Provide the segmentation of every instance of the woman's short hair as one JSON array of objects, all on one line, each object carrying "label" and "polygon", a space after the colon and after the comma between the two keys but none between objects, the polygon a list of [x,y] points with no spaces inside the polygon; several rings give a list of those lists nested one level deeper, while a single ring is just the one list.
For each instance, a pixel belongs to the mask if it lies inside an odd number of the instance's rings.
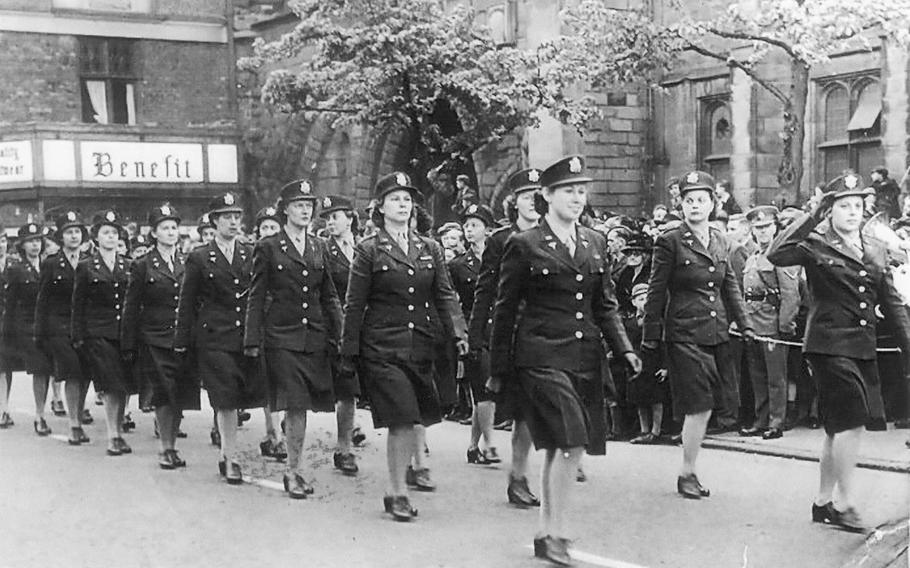
[{"label": "woman's short hair", "polygon": [[[370,219],[377,228],[384,228],[384,216],[382,212],[382,207],[389,194],[387,194],[382,200],[378,200],[376,204],[370,209]],[[418,208],[417,203],[412,201],[411,219],[414,219],[417,214]],[[432,221],[431,226],[432,228]]]}]

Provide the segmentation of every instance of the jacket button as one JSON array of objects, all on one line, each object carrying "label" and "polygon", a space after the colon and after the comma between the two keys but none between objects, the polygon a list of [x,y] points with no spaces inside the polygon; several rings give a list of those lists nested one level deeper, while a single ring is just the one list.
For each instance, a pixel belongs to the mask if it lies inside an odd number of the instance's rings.
[{"label": "jacket button", "polygon": [[710,266],[708,269],[708,271],[712,273],[715,272],[716,268],[714,266]]},{"label": "jacket button", "polygon": [[114,287],[117,288],[119,287],[119,283],[114,283]]},{"label": "jacket button", "polygon": [[576,300],[581,300],[583,299],[583,295],[581,292],[577,292],[575,296]]},{"label": "jacket button", "polygon": [[179,283],[175,282],[174,284],[173,282],[173,286],[176,287],[174,288],[179,287]]},{"label": "jacket button", "polygon": [[119,299],[119,294],[115,293],[114,296],[115,299]]},{"label": "jacket button", "polygon": [[179,296],[174,296],[174,301],[179,301]]},{"label": "jacket button", "polygon": [[306,318],[302,318],[302,324],[306,324],[308,323],[308,319]]},{"label": "jacket button", "polygon": [[235,308],[236,312],[240,312],[241,310],[240,306],[238,306]]},{"label": "jacket button", "polygon": [[547,275],[549,274],[549,270],[546,268],[545,268],[541,271],[543,275]]},{"label": "jacket button", "polygon": [[414,327],[415,327],[413,322],[409,322],[408,324],[408,328],[410,329],[414,329]]},{"label": "jacket button", "polygon": [[691,261],[688,259],[687,258],[684,262],[685,265],[687,265],[691,264]]},{"label": "jacket button", "polygon": [[583,337],[583,333],[580,331],[576,331],[575,333],[575,337],[578,339],[582,339]]},{"label": "jacket button", "polygon": [[303,292],[308,292],[308,286],[303,286],[302,289]]},{"label": "jacket button", "polygon": [[414,306],[412,305],[408,305],[408,311],[414,311]]},{"label": "jacket button", "polygon": [[576,312],[575,316],[577,320],[579,320],[583,319],[583,313],[581,312]]},{"label": "jacket button", "polygon": [[383,271],[387,271],[388,270],[388,266],[387,265],[383,265],[382,268]]},{"label": "jacket button", "polygon": [[860,275],[858,276],[864,277],[868,274],[866,270],[860,270],[858,274]]},{"label": "jacket button", "polygon": [[307,270],[303,270],[302,273],[303,276],[308,276],[308,272]]},{"label": "jacket button", "polygon": [[303,302],[305,303],[302,304],[302,308],[307,309],[308,307],[308,303]]},{"label": "jacket button", "polygon": [[240,279],[235,278],[233,281],[233,282],[235,285],[240,283],[239,280]]},{"label": "jacket button", "polygon": [[860,293],[864,293],[866,290],[865,286],[859,286],[858,290]]},{"label": "jacket button", "polygon": [[709,287],[712,288],[714,287],[715,283],[713,281],[709,281],[708,284]]},{"label": "jacket button", "polygon": [[709,301],[713,302],[715,301],[715,297],[716,296],[712,295],[710,296],[709,297]]},{"label": "jacket button", "polygon": [[867,320],[863,319],[862,318],[859,322],[860,325],[862,326],[866,326],[867,324]]},{"label": "jacket button", "polygon": [[717,312],[713,310],[710,312],[710,316],[712,317],[716,317],[717,316]]},{"label": "jacket button", "polygon": [[115,319],[119,321],[121,318],[121,317],[119,314],[115,316]]},{"label": "jacket button", "polygon": [[582,282],[584,278],[583,275],[579,274],[577,275],[576,276],[576,281],[581,282]]},{"label": "jacket button", "polygon": [[414,287],[409,287],[408,290],[409,293],[413,294],[415,291]]},{"label": "jacket button", "polygon": [[867,308],[867,303],[865,302],[861,302],[859,305],[860,308],[863,309]]},{"label": "jacket button", "polygon": [[413,276],[415,273],[413,269],[408,269],[408,275],[409,275]]},{"label": "jacket button", "polygon": [[238,292],[236,292],[235,295],[235,299],[239,299],[241,296],[242,295]]},{"label": "jacket button", "polygon": [[116,306],[115,304],[115,309],[118,310],[120,309],[120,305],[118,303]]},{"label": "jacket button", "polygon": [[241,322],[238,320],[235,321],[235,326],[238,327],[241,325]]}]

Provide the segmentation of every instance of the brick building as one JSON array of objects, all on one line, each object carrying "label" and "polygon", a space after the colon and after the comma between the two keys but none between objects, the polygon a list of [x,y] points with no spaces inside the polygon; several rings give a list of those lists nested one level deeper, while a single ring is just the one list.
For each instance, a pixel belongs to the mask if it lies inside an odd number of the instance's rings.
[{"label": "brick building", "polygon": [[0,99],[0,220],[9,228],[30,220],[52,219],[55,209],[76,207],[88,215],[101,208],[114,206],[129,219],[142,220],[150,206],[170,199],[191,225],[210,197],[225,190],[240,190],[236,93],[231,2],[224,0],[0,0]]}]

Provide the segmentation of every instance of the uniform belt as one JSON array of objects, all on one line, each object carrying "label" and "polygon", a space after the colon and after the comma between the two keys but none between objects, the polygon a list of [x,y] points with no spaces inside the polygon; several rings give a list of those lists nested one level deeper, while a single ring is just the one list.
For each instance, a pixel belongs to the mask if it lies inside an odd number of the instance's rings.
[{"label": "uniform belt", "polygon": [[744,299],[747,301],[764,301],[770,297],[772,298],[778,295],[772,292],[758,293],[750,293],[748,292],[744,294]]}]

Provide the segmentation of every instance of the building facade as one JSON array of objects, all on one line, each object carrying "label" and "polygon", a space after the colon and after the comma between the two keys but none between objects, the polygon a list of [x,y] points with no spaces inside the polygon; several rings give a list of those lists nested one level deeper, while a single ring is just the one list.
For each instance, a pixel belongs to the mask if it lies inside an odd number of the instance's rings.
[{"label": "building facade", "polygon": [[231,2],[224,0],[0,0],[0,99],[4,104],[0,108],[0,220],[9,228],[25,222],[49,220],[62,208],[77,208],[87,216],[100,209],[115,206],[127,219],[143,222],[149,207],[169,199],[192,225],[210,197],[224,191],[242,191],[239,149]]}]

